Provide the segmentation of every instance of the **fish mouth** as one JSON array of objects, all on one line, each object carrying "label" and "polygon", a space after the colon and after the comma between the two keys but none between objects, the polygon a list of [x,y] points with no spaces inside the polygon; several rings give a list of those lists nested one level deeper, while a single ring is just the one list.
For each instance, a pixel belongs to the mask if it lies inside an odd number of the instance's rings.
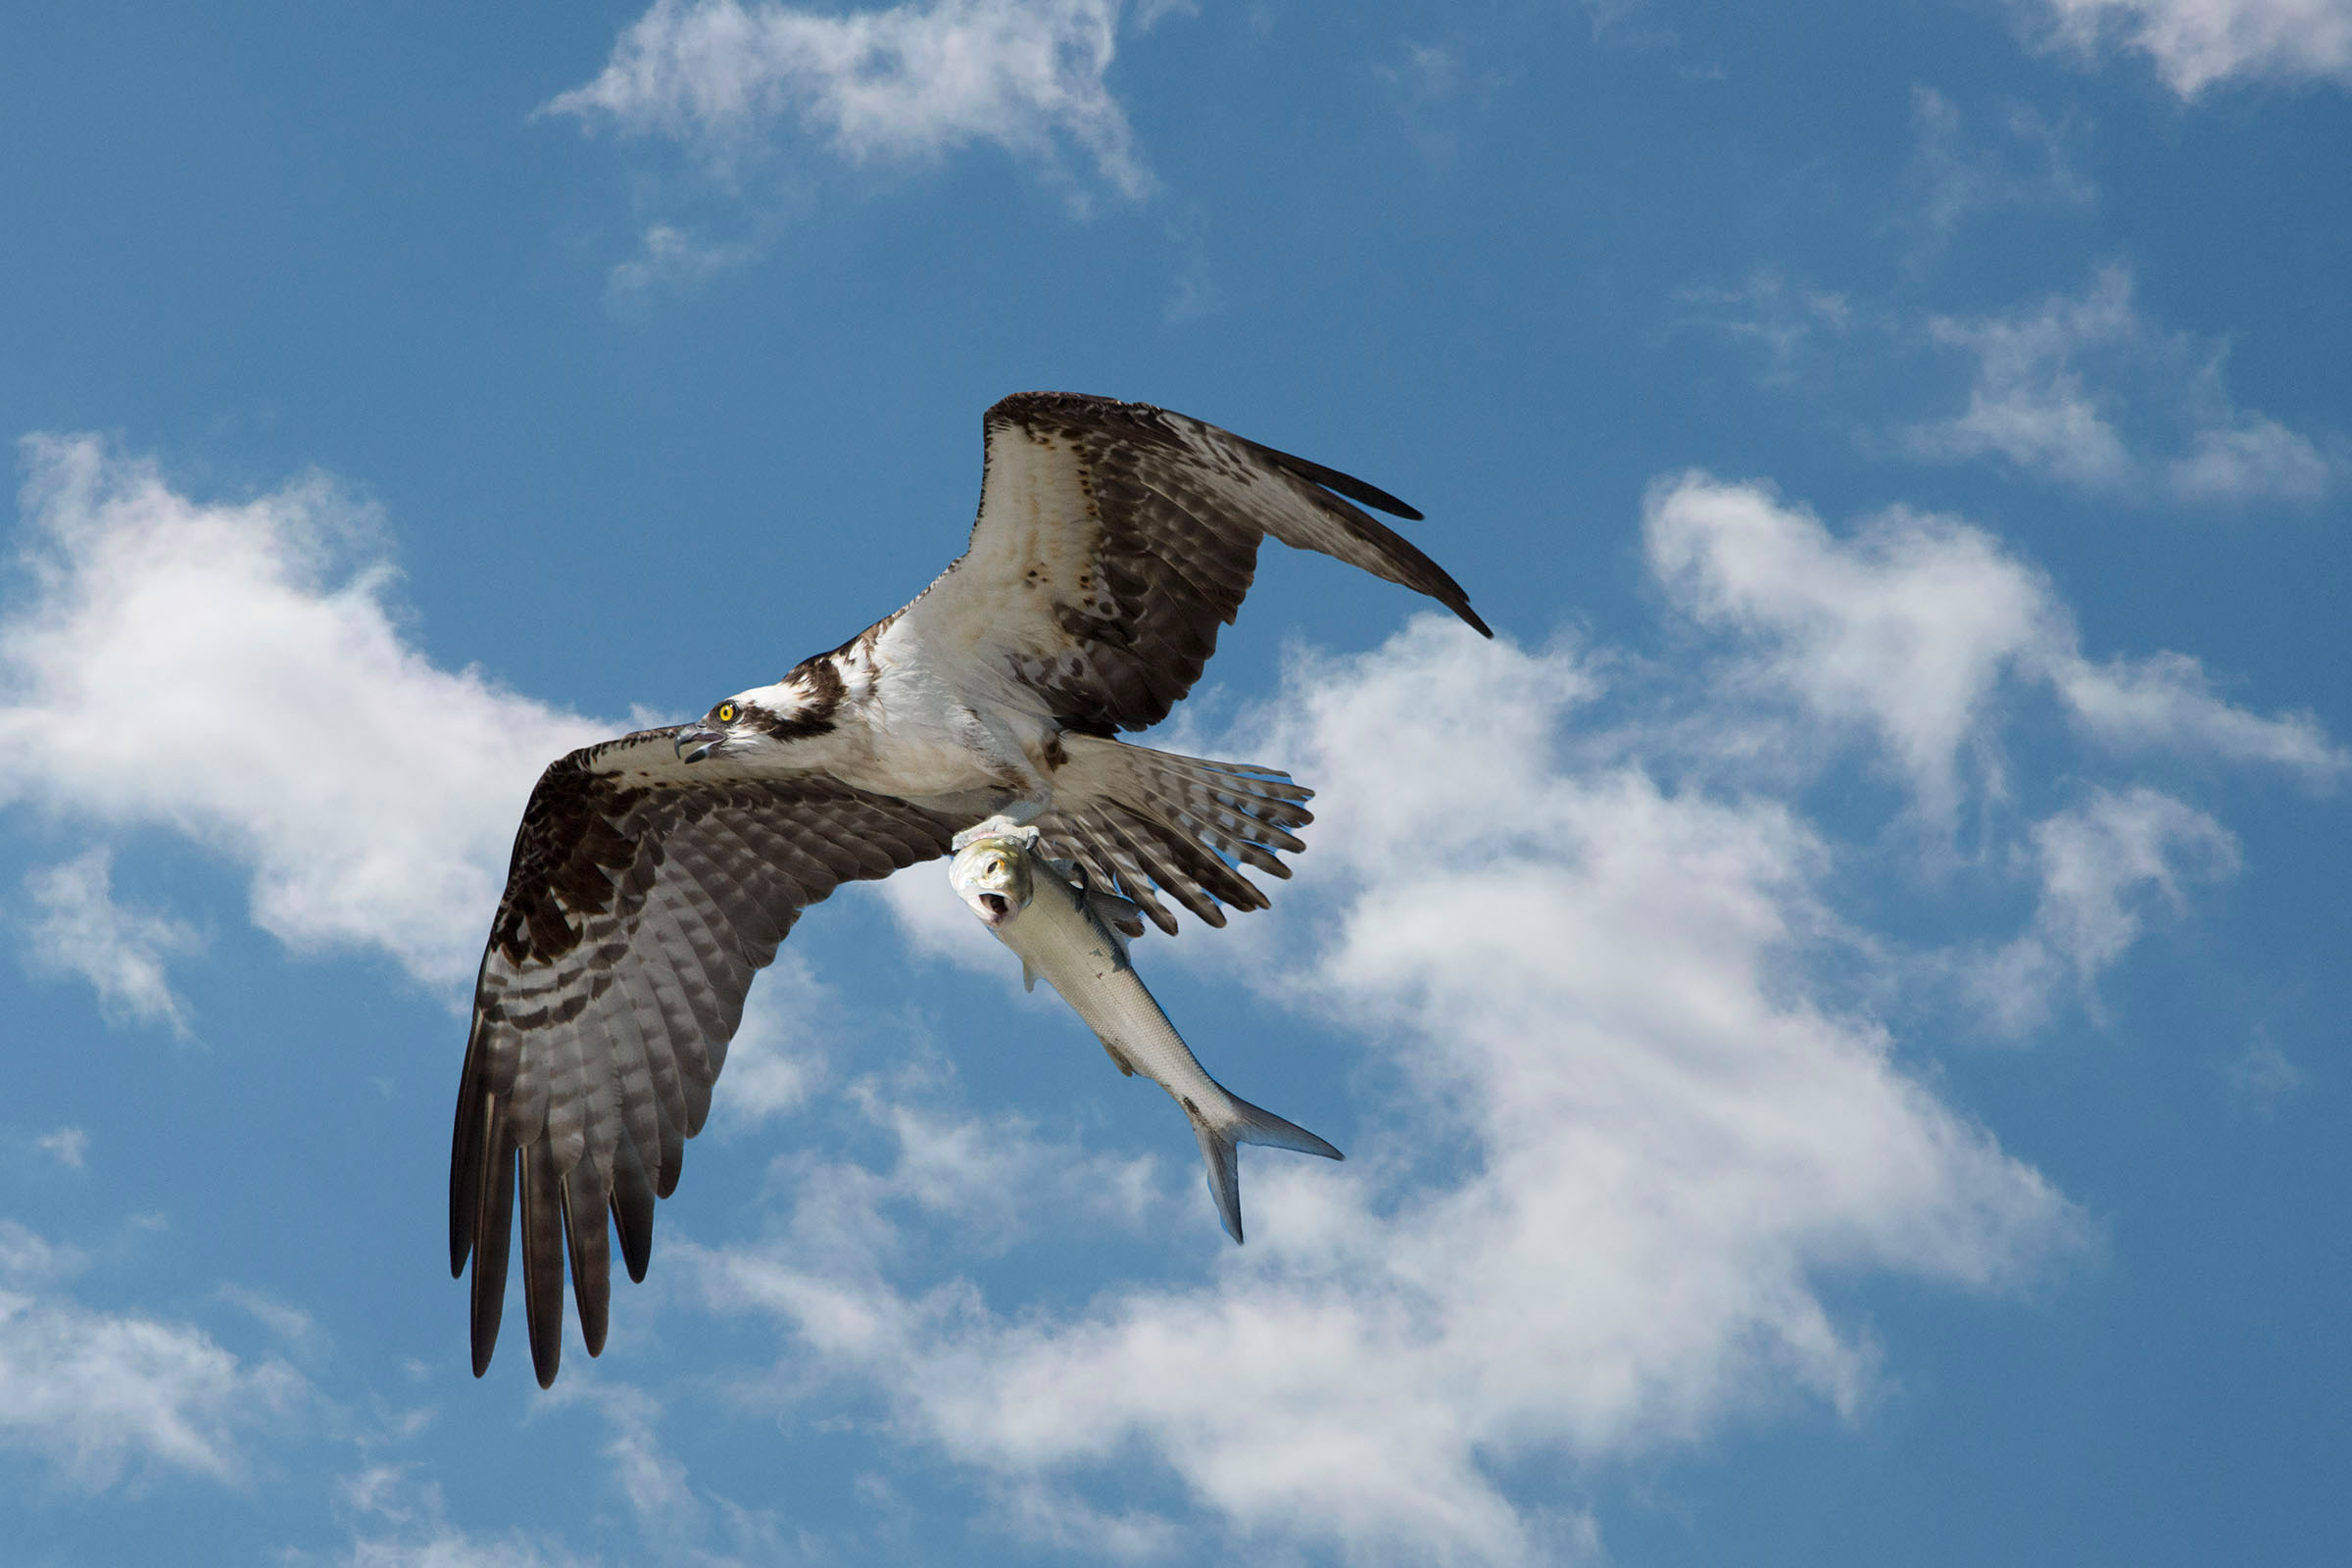
[{"label": "fish mouth", "polygon": [[1012,909],[1011,901],[1004,895],[988,892],[982,892],[975,895],[977,909],[984,921],[992,927],[1002,926],[1011,915]]}]

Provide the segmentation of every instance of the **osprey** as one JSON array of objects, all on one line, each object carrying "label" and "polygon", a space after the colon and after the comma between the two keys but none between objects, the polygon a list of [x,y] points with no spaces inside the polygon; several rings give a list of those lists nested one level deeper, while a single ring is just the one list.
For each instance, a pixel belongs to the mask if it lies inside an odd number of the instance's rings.
[{"label": "osprey", "polygon": [[1422,514],[1365,482],[1170,411],[1084,395],[1028,392],[1002,400],[985,414],[983,488],[967,550],[910,604],[774,681],[720,701],[697,722],[637,732],[578,750],[547,767],[528,800],[478,978],[455,1121],[451,1177],[452,1275],[471,1264],[472,1369],[486,1371],[500,1326],[517,1196],[528,1339],[541,1386],[558,1372],[566,1254],[583,1341],[593,1356],[607,1338],[612,1235],[633,1281],[645,1277],[655,1203],[675,1189],[685,1141],[700,1130],[751,983],[805,908],[849,880],[877,878],[949,852],[958,833],[994,816],[1038,828],[1040,854],[1078,863],[1090,885],[1119,893],[1169,934],[1177,927],[1161,894],[1211,926],[1268,902],[1241,866],[1287,878],[1311,793],[1276,769],[1164,754],[1112,738],[1158,722],[1195,683],[1249,588],[1263,538],[1326,554],[1432,597],[1491,637],[1454,579],[1361,506],[1416,520]]}]

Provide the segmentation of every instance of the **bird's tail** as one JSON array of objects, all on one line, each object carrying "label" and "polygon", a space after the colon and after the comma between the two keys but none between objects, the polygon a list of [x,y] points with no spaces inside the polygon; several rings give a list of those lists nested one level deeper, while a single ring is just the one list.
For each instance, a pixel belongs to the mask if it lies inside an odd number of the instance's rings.
[{"label": "bird's tail", "polygon": [[1225,924],[1224,905],[1247,910],[1267,906],[1266,895],[1240,871],[1245,865],[1285,879],[1292,874],[1276,853],[1298,853],[1305,847],[1294,832],[1313,819],[1303,803],[1314,794],[1278,769],[1192,758],[1102,738],[1066,732],[1060,739],[1068,759],[1054,777],[1057,807],[1037,821],[1046,854],[1082,863],[1093,885],[1124,895],[1166,933],[1176,931],[1175,919],[1152,891],[1163,892],[1212,927]]}]

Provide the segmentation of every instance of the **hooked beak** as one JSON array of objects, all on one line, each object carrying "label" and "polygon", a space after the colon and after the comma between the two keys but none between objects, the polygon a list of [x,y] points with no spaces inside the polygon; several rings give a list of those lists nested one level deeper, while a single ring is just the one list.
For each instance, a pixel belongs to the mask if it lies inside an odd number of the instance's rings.
[{"label": "hooked beak", "polygon": [[681,760],[690,764],[706,758],[728,738],[726,731],[708,728],[700,725],[690,725],[682,728],[673,738],[673,749]]}]

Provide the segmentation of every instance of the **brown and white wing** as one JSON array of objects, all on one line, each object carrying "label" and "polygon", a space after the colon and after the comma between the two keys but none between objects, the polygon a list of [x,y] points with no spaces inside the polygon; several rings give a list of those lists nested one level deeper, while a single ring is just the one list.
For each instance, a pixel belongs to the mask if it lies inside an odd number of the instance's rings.
[{"label": "brown and white wing", "polygon": [[985,470],[980,506],[967,553],[899,616],[893,635],[913,639],[929,659],[992,666],[1040,694],[1052,714],[1071,727],[1099,734],[1149,727],[1194,685],[1252,581],[1259,543],[1266,537],[1339,559],[1436,599],[1483,634],[1491,635],[1458,583],[1412,544],[1360,509],[1418,519],[1418,511],[1360,480],[1157,407],[1075,394],[1035,392],[1006,397],[985,415]]},{"label": "brown and white wing", "polygon": [[455,1120],[451,1177],[452,1274],[472,1262],[471,1338],[475,1375],[486,1370],[501,1323],[513,1216],[519,1194],[525,1310],[535,1371],[545,1387],[558,1371],[566,1252],[583,1339],[592,1355],[604,1346],[609,1295],[609,1211],[631,1278],[642,1280],[650,1253],[654,1201],[675,1189],[685,1140],[700,1130],[755,972],[769,963],[802,909],[850,880],[875,878],[945,853],[953,826],[916,808],[816,776],[758,778],[678,760],[671,728],[641,732],[575,752],[547,768],[528,802],[479,977]]}]

